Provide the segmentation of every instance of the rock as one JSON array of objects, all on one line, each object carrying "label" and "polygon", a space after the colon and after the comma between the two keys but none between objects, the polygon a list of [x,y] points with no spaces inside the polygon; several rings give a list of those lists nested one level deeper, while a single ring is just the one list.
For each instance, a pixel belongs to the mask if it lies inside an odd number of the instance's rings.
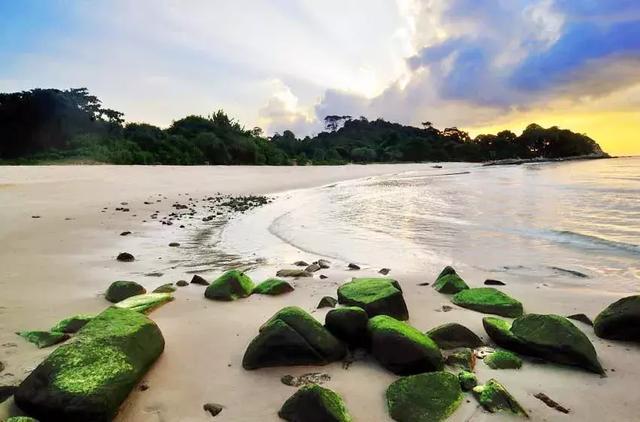
[{"label": "rock", "polygon": [[363,308],[371,318],[378,315],[388,315],[400,320],[407,320],[409,316],[400,286],[397,281],[386,278],[356,278],[344,284],[338,288],[338,300],[339,304],[357,306]]},{"label": "rock", "polygon": [[198,275],[194,275],[191,280],[190,283],[191,284],[201,285],[205,286],[209,286],[210,283],[207,281],[202,277]]},{"label": "rock", "polygon": [[390,385],[386,392],[387,405],[391,418],[399,422],[434,422],[444,420],[456,411],[463,399],[462,393],[458,379],[455,375],[445,372],[433,372],[409,376],[401,378]]},{"label": "rock", "polygon": [[496,318],[483,322],[490,337],[500,346],[522,354],[538,357],[556,363],[575,366],[600,374],[604,374],[595,350],[592,344],[584,333],[577,328],[566,318],[556,315],[527,314],[515,320],[511,326],[505,321],[498,323]]},{"label": "rock", "polygon": [[594,325],[593,321],[586,315],[582,313],[578,314],[574,314],[567,316],[568,319],[572,319],[583,323],[592,326]]},{"label": "rock", "polygon": [[355,307],[340,307],[329,311],[325,318],[325,326],[334,336],[343,341],[352,347],[362,346],[366,344],[368,336],[367,332],[368,316],[364,309]]},{"label": "rock", "polygon": [[475,355],[472,349],[466,348],[462,348],[450,354],[446,357],[445,362],[447,365],[468,371],[473,371],[475,367],[476,360]]},{"label": "rock", "polygon": [[488,279],[484,281],[484,285],[493,286],[502,286],[506,285],[505,283],[499,280],[489,279]]},{"label": "rock", "polygon": [[120,405],[163,351],[164,340],[158,326],[146,316],[130,310],[110,307],[97,316],[78,333],[74,341],[57,348],[21,383],[14,397],[20,409],[39,419],[49,421],[111,421]]},{"label": "rock", "polygon": [[470,391],[477,386],[478,382],[476,375],[474,373],[467,371],[462,371],[458,373],[458,378],[462,391]]},{"label": "rock", "polygon": [[141,313],[148,313],[162,305],[173,300],[173,296],[169,293],[151,293],[147,294],[133,296],[115,304],[114,307],[122,309],[126,309]]},{"label": "rock", "polygon": [[426,333],[441,349],[451,349],[463,347],[474,348],[482,346],[483,344],[482,340],[474,333],[463,325],[456,323],[447,323],[434,328]]},{"label": "rock", "polygon": [[132,233],[130,232],[132,231],[123,231],[125,232],[121,232],[120,235],[121,236],[126,236]]},{"label": "rock", "polygon": [[448,305],[443,305],[441,308],[442,312],[450,312],[452,309],[453,311],[453,307],[452,307]]},{"label": "rock", "polygon": [[204,410],[209,413],[214,417],[218,415],[223,409],[223,406],[220,405],[215,403],[207,403],[203,405],[203,410]]},{"label": "rock", "polygon": [[575,277],[582,278],[589,278],[589,276],[585,274],[575,270],[566,269],[559,267],[551,266],[550,268],[556,271],[563,273],[569,274]]},{"label": "rock", "polygon": [[253,339],[245,352],[242,364],[244,368],[249,370],[265,367],[296,365],[322,365],[342,359],[346,352],[345,346],[324,327],[310,315],[299,307],[286,307],[279,311],[260,328],[258,336]]},{"label": "rock", "polygon": [[179,247],[180,245],[180,243],[176,242],[172,242],[167,246],[172,247]]},{"label": "rock", "polygon": [[38,422],[38,420],[31,417],[25,416],[12,416],[14,417],[9,417],[9,418],[4,421],[6,422]]},{"label": "rock", "polygon": [[319,302],[317,306],[318,309],[323,308],[330,307],[328,308],[333,308],[336,306],[337,302],[338,301],[334,298],[329,296],[324,296]]},{"label": "rock", "polygon": [[185,280],[180,280],[176,282],[176,286],[180,287],[184,287],[189,285],[189,283]]},{"label": "rock", "polygon": [[112,303],[116,303],[133,296],[142,294],[146,293],[146,289],[142,286],[136,282],[130,281],[119,280],[112,283],[109,287],[105,295],[105,298]]},{"label": "rock", "polygon": [[348,265],[348,269],[351,270],[358,270],[362,269],[358,265],[353,263],[349,263]]},{"label": "rock", "polygon": [[295,278],[304,277],[312,277],[312,274],[304,270],[300,269],[280,269],[276,274],[276,276],[281,277],[291,277]]},{"label": "rock", "polygon": [[325,275],[321,274],[319,277],[321,279],[326,279],[329,278]]},{"label": "rock", "polygon": [[594,322],[594,328],[595,334],[599,337],[607,339],[629,341],[640,342],[640,295],[634,295],[619,300],[610,305],[601,312],[596,318]]},{"label": "rock", "polygon": [[558,403],[553,400],[544,393],[538,393],[533,395],[535,396],[533,397],[537,398],[545,403],[546,405],[559,411],[559,412],[567,414],[570,413],[570,410],[564,407]]},{"label": "rock", "polygon": [[472,391],[479,403],[488,411],[492,413],[501,412],[508,412],[520,416],[528,417],[527,413],[511,394],[507,391],[505,387],[494,379],[490,379],[486,384],[474,387]]},{"label": "rock", "polygon": [[383,275],[387,275],[389,274],[391,270],[388,268],[383,268],[378,271],[378,273],[379,273]]},{"label": "rock", "polygon": [[326,269],[330,268],[330,262],[327,260],[323,259],[319,259],[316,263],[321,269]]},{"label": "rock", "polygon": [[303,267],[307,267],[309,264],[307,262],[303,261],[297,261],[292,265]]},{"label": "rock", "polygon": [[522,361],[519,356],[509,351],[505,350],[497,350],[484,358],[484,362],[488,366],[493,369],[520,369],[522,366]]},{"label": "rock", "polygon": [[16,386],[0,386],[0,403],[4,402],[6,400],[10,397],[14,395],[18,387]]},{"label": "rock", "polygon": [[339,395],[332,391],[314,384],[310,384],[302,387],[287,400],[278,412],[278,416],[286,421],[295,422],[352,422],[353,420],[347,410],[343,400]]},{"label": "rock", "polygon": [[323,373],[308,373],[300,376],[285,375],[281,377],[281,382],[286,385],[295,387],[299,387],[304,385],[313,384],[322,384],[326,382],[330,381],[331,377],[327,374]]},{"label": "rock", "polygon": [[371,353],[383,367],[398,375],[410,375],[423,372],[438,371],[443,369],[444,364],[442,355],[435,342],[415,328],[405,323],[386,315],[379,315],[370,319],[367,327],[371,344]]},{"label": "rock", "polygon": [[306,267],[304,271],[311,273],[315,272],[321,269],[321,268],[318,264],[314,263]]},{"label": "rock", "polygon": [[39,348],[49,347],[67,340],[70,338],[69,334],[65,333],[45,331],[23,331],[21,332],[15,333],[34,344]]},{"label": "rock", "polygon": [[65,333],[75,333],[81,329],[85,325],[94,318],[94,315],[84,314],[80,314],[64,319],[59,322],[50,330],[54,332]]},{"label": "rock", "polygon": [[488,287],[484,288],[476,288],[464,290],[453,296],[452,301],[456,305],[473,310],[484,313],[494,314],[507,317],[520,317],[523,313],[523,307],[521,303],[502,292],[493,288]]},{"label": "rock", "polygon": [[275,278],[270,278],[258,284],[254,289],[253,293],[268,295],[279,295],[293,291],[295,290],[289,283],[283,280]]},{"label": "rock", "polygon": [[172,293],[176,291],[176,287],[171,283],[167,283],[160,286],[153,290],[153,293]]},{"label": "rock", "polygon": [[242,272],[237,270],[230,270],[225,273],[208,286],[205,291],[204,296],[209,299],[223,301],[231,301],[247,297],[253,292],[254,287],[255,287],[251,278]]},{"label": "rock", "polygon": [[131,254],[127,252],[122,252],[121,254],[120,252],[116,259],[119,261],[124,262],[133,262],[135,259],[135,257]]},{"label": "rock", "polygon": [[456,272],[451,266],[446,266],[438,276],[436,280],[433,285],[433,288],[437,291],[444,294],[455,294],[461,291],[469,288],[465,282]]}]

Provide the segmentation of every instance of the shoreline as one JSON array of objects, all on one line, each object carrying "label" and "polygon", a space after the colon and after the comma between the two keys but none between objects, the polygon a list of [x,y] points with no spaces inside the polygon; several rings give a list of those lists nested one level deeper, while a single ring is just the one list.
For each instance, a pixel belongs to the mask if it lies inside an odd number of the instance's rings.
[{"label": "shoreline", "polygon": [[[320,272],[329,278],[298,279],[293,293],[275,297],[254,296],[228,304],[204,300],[202,287],[191,285],[177,290],[175,300],[150,314],[160,327],[167,343],[165,351],[143,380],[150,388],[145,391],[133,390],[115,421],[206,421],[212,418],[202,410],[203,403],[216,402],[225,406],[217,421],[277,420],[276,411],[295,389],[279,382],[283,374],[299,375],[316,371],[331,374],[331,380],[325,385],[342,395],[355,420],[390,421],[385,408],[384,389],[397,378],[368,359],[354,362],[347,371],[338,362],[322,367],[284,367],[245,372],[239,363],[247,344],[255,335],[259,326],[279,309],[288,305],[300,305],[322,323],[326,310],[315,310],[316,303],[325,295],[335,296],[336,287],[354,276],[376,276],[380,268],[389,267],[402,286],[411,317],[410,323],[423,331],[445,322],[460,322],[487,340],[481,321],[482,314],[455,307],[451,312],[442,312],[442,305],[451,305],[447,296],[436,293],[430,286],[417,286],[424,281],[432,283],[442,267],[428,262],[421,271],[403,271],[393,266],[394,262],[380,262],[375,266],[365,266],[357,272],[346,270],[344,263],[334,260],[331,269]],[[174,239],[187,245],[189,234],[181,234],[178,225],[165,226],[139,222],[143,213],[155,212],[156,207],[168,213],[183,181],[176,181],[159,205],[139,206],[140,201],[152,197],[140,180],[134,189],[117,196],[119,185],[105,195],[73,201],[74,189],[52,190],[50,186],[67,182],[43,180],[27,183],[5,183],[6,176],[0,173],[0,183],[23,192],[15,197],[48,205],[52,196],[58,200],[47,215],[32,219],[14,205],[3,219],[16,218],[16,226],[2,231],[2,240],[16,250],[0,253],[0,264],[11,272],[1,285],[9,300],[1,307],[0,344],[15,343],[0,349],[0,360],[9,365],[0,375],[1,384],[17,380],[52,350],[38,349],[13,334],[15,330],[47,328],[60,319],[80,312],[96,312],[109,304],[99,295],[115,279],[133,279],[148,289],[187,277],[185,269],[174,262],[190,249],[166,247]],[[597,415],[621,421],[640,411],[638,403],[616,400],[634,386],[640,371],[633,362],[638,346],[604,341],[578,323],[597,348],[604,367],[618,369],[605,378],[550,364],[543,365],[527,359],[521,371],[494,371],[478,363],[477,375],[484,381],[493,376],[501,381],[531,414],[533,420],[554,420],[559,414],[532,396],[542,391],[571,410],[571,418],[586,420]],[[582,312],[592,316],[621,295],[552,282],[543,283],[532,275],[509,276],[504,291],[524,302],[528,312],[568,314]],[[293,262],[293,258],[311,261],[323,257],[290,245],[288,249],[248,272],[256,282],[275,274],[276,270]],[[449,421],[515,420],[508,416],[486,414],[472,399],[464,402]],[[296,181],[301,187],[279,191],[281,200],[297,195],[295,191],[340,182],[334,174]],[[478,286],[493,274],[461,263],[455,266],[471,286]],[[239,218],[233,236],[244,236],[243,242],[252,242],[256,232],[268,232],[268,228],[248,225]],[[113,256],[127,249],[140,259],[130,264],[115,263]],[[128,213],[111,212],[121,201],[138,204]],[[87,207],[96,205],[108,197],[109,212],[78,207],[78,202]],[[280,180],[269,180],[273,187],[285,180],[291,187],[294,177],[285,173]],[[231,180],[217,180],[221,189],[231,190]],[[163,277],[144,277],[161,266]],[[201,272],[210,280],[222,271],[214,270]],[[399,173],[397,167],[381,169],[379,174]],[[188,193],[195,198],[206,190],[199,188]],[[119,231],[131,230],[134,234],[120,238]],[[244,174],[244,181],[255,187],[254,181]],[[156,176],[145,182],[157,187]],[[411,170],[428,164],[402,166]],[[81,189],[86,188],[88,180],[79,181]],[[239,194],[248,192],[236,187]],[[65,215],[75,220],[64,221]],[[9,188],[0,190],[4,196]]]}]

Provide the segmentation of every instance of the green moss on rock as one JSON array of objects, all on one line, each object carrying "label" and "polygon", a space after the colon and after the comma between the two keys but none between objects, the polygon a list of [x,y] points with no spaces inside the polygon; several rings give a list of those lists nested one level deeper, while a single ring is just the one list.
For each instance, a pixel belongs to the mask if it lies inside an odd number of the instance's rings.
[{"label": "green moss on rock", "polygon": [[67,340],[70,337],[69,334],[65,333],[50,331],[24,331],[16,333],[21,337],[34,344],[39,348],[49,347]]},{"label": "green moss on rock", "polygon": [[124,400],[164,349],[164,339],[156,324],[141,313],[115,307],[110,307],[97,316],[80,330],[73,341],[56,349],[21,383],[15,395],[16,404],[24,411],[42,420],[87,421],[110,421]]},{"label": "green moss on rock", "polygon": [[474,333],[463,325],[456,323],[447,323],[434,328],[426,333],[441,349],[453,349],[463,347],[475,348],[483,345],[482,340]]},{"label": "green moss on rock", "polygon": [[146,289],[138,283],[131,281],[119,280],[112,283],[109,287],[106,293],[105,298],[112,303],[116,303],[133,296],[142,294],[146,293]]},{"label": "green moss on rock", "polygon": [[52,331],[62,333],[75,333],[81,329],[85,325],[94,318],[94,315],[84,314],[80,314],[64,319],[58,322],[51,330]]},{"label": "green moss on rock", "polygon": [[250,277],[238,270],[230,270],[225,273],[208,286],[205,291],[205,297],[209,299],[223,301],[232,301],[241,298],[248,297],[253,291],[254,285]]},{"label": "green moss on rock", "polygon": [[173,296],[169,293],[150,293],[141,295],[133,296],[115,304],[114,306],[118,308],[132,310],[141,313],[148,313],[160,306],[173,300]]},{"label": "green moss on rock", "polygon": [[515,337],[511,331],[511,322],[495,317],[486,317],[482,320],[484,329],[492,340],[497,344],[508,349],[516,351],[520,351],[522,346],[519,339]]},{"label": "green moss on rock", "polygon": [[458,293],[452,298],[452,302],[457,305],[466,308],[480,312],[494,314],[507,317],[517,317],[523,315],[523,307],[521,303],[495,288],[485,287],[483,288],[476,288],[464,290]]},{"label": "green moss on rock", "polygon": [[506,412],[521,416],[528,417],[527,413],[512,395],[507,391],[505,387],[494,379],[490,379],[486,384],[477,386],[473,388],[474,395],[480,404],[488,411],[492,413],[501,412]]},{"label": "green moss on rock", "polygon": [[488,366],[493,369],[520,369],[522,366],[522,361],[519,356],[509,351],[503,350],[497,350],[484,358],[484,362]]},{"label": "green moss on rock", "polygon": [[603,310],[596,318],[594,322],[594,328],[595,334],[599,337],[607,339],[629,341],[640,342],[640,295],[634,295],[619,300],[613,303]]},{"label": "green moss on rock", "polygon": [[172,293],[176,291],[178,289],[171,283],[167,283],[160,286],[153,290],[153,293]]},{"label": "green moss on rock", "polygon": [[368,315],[364,309],[357,307],[340,307],[329,311],[325,318],[325,326],[332,334],[352,347],[362,346],[366,344],[368,338],[367,333]]},{"label": "green moss on rock", "polygon": [[468,371],[473,371],[475,367],[476,359],[473,350],[468,348],[463,348],[452,353],[447,356],[445,361],[447,365]]},{"label": "green moss on rock", "polygon": [[474,373],[467,371],[462,371],[458,373],[458,378],[462,391],[470,391],[477,386],[478,382],[477,377]]},{"label": "green moss on rock", "polygon": [[452,267],[447,266],[439,275],[434,284],[433,283],[433,288],[437,291],[444,294],[455,294],[461,291],[469,288],[465,281],[460,277]]},{"label": "green moss on rock", "polygon": [[401,378],[390,385],[386,391],[387,406],[391,417],[397,422],[432,422],[444,420],[456,411],[463,399],[458,376],[445,372],[433,372],[409,376]]},{"label": "green moss on rock", "polygon": [[27,416],[15,416],[13,417],[7,418],[5,422],[38,422],[38,420]]},{"label": "green moss on rock", "polygon": [[368,328],[372,355],[379,361],[382,366],[398,375],[408,375],[432,371],[439,371],[443,369],[444,364],[442,355],[436,343],[423,333],[406,323],[385,315],[380,315],[369,319]]},{"label": "green moss on rock", "polygon": [[400,320],[407,320],[409,316],[405,301],[400,286],[397,281],[387,278],[356,278],[344,284],[338,288],[338,303],[345,305],[357,306],[364,309],[370,317],[381,315],[387,315]]},{"label": "green moss on rock", "polygon": [[243,368],[248,369],[255,369],[264,367],[294,365],[322,365],[342,359],[346,352],[345,346],[324,327],[310,315],[299,307],[286,307],[278,312],[264,324],[260,328],[258,336],[253,339],[247,348],[243,358]]},{"label": "green moss on rock", "polygon": [[258,284],[253,290],[253,293],[261,294],[266,295],[279,295],[287,293],[292,291],[295,289],[289,283],[283,280],[276,278],[270,278]]},{"label": "green moss on rock", "polygon": [[302,422],[307,421],[311,422],[315,421],[320,422],[350,422],[354,419],[349,415],[345,404],[341,397],[333,391],[314,384],[310,384],[302,387],[285,402],[278,413],[279,417],[290,422]]}]

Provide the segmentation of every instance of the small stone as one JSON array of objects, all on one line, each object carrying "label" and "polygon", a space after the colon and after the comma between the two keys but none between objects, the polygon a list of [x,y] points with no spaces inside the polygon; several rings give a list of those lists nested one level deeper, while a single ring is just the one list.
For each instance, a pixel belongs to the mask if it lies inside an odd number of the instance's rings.
[{"label": "small stone", "polygon": [[559,411],[559,412],[567,414],[570,413],[570,410],[561,405],[550,398],[544,393],[538,393],[533,395],[535,396],[533,397],[537,398],[545,403],[546,405]]},{"label": "small stone", "polygon": [[207,403],[203,405],[203,409],[207,412],[211,414],[211,416],[215,417],[216,416],[223,410],[223,406],[220,405],[215,403]]},{"label": "small stone", "polygon": [[442,307],[442,311],[444,312],[448,312],[454,309],[452,308],[454,307],[452,307],[448,305],[443,305]]},{"label": "small stone", "polygon": [[463,348],[450,354],[446,357],[445,362],[447,365],[471,372],[475,369],[476,358],[474,352],[468,348]]},{"label": "small stone", "polygon": [[320,266],[321,269],[326,269],[330,268],[330,263],[328,260],[322,259],[320,259],[314,263]]},{"label": "small stone", "polygon": [[167,283],[160,286],[153,290],[153,293],[172,293],[176,291],[176,287],[171,283]]},{"label": "small stone", "polygon": [[135,257],[131,254],[127,252],[123,252],[119,254],[116,259],[119,261],[124,262],[133,262],[135,259]]},{"label": "small stone", "polygon": [[473,390],[473,394],[481,405],[488,411],[492,413],[505,411],[520,416],[528,417],[527,413],[510,393],[506,389],[503,385],[491,378],[486,384],[477,386]]},{"label": "small stone", "polygon": [[349,263],[348,265],[348,269],[351,270],[358,270],[362,269],[358,265],[353,263]]},{"label": "small stone", "polygon": [[191,280],[190,283],[199,285],[208,286],[210,283],[207,281],[202,277],[198,275],[194,275]]},{"label": "small stone", "polygon": [[505,283],[499,280],[490,279],[486,279],[488,280],[485,280],[484,285],[495,286],[502,286],[506,285]]},{"label": "small stone", "polygon": [[299,376],[285,375],[281,377],[281,382],[286,385],[294,387],[299,387],[304,385],[313,384],[322,384],[331,380],[330,374],[322,373],[308,373]]},{"label": "small stone", "polygon": [[335,307],[337,303],[337,299],[334,298],[329,296],[324,296],[319,302],[317,306],[318,309],[323,308],[333,308]]},{"label": "small stone", "polygon": [[388,268],[383,268],[378,271],[378,273],[379,273],[383,275],[387,275],[389,274],[391,270]]},{"label": "small stone", "polygon": [[319,277],[321,279],[326,279],[329,278],[325,275],[321,274]]},{"label": "small stone", "polygon": [[131,231],[124,231],[120,233],[120,236],[126,236],[132,233]]},{"label": "small stone", "polygon": [[141,391],[145,391],[149,389],[149,385],[145,383],[143,383],[139,385],[139,390]]},{"label": "small stone", "polygon": [[317,263],[316,265],[315,263],[310,265],[305,268],[305,271],[311,273],[315,272],[321,269],[321,268]]},{"label": "small stone", "polygon": [[470,391],[477,386],[478,382],[476,375],[474,373],[467,371],[462,371],[458,373],[458,379],[460,383],[461,389],[464,391]]},{"label": "small stone", "polygon": [[309,264],[306,262],[301,260],[293,263],[293,265],[303,267],[307,267]]},{"label": "small stone", "polygon": [[34,215],[30,218],[37,219],[42,218],[38,215]]},{"label": "small stone", "polygon": [[497,350],[484,358],[484,362],[488,366],[493,369],[520,369],[522,366],[522,361],[519,356],[514,353],[504,350]]},{"label": "small stone", "polygon": [[169,242],[169,247],[179,247],[180,245],[180,243],[176,242],[171,242],[170,244]]},{"label": "small stone", "polygon": [[568,319],[572,319],[583,323],[588,325],[593,326],[593,321],[586,315],[582,313],[578,314],[575,314],[567,316]]},{"label": "small stone", "polygon": [[302,277],[312,277],[312,274],[302,269],[280,269],[276,274],[276,276],[281,277],[291,277],[295,278]]},{"label": "small stone", "polygon": [[180,280],[176,282],[176,285],[179,287],[183,287],[188,286],[189,283],[185,280]]}]

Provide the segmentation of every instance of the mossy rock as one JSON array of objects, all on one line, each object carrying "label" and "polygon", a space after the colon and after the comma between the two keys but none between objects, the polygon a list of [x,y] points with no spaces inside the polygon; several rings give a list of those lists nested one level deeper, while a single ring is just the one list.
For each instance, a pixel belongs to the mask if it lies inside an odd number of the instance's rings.
[{"label": "mossy rock", "polygon": [[441,349],[453,349],[463,347],[474,348],[482,346],[483,344],[482,340],[474,333],[469,329],[462,325],[457,323],[447,323],[434,328],[426,333]]},{"label": "mossy rock", "polygon": [[556,363],[580,367],[599,374],[605,373],[600,364],[594,347],[586,335],[571,323],[567,318],[556,315],[527,314],[515,320],[510,327],[508,322],[504,321],[500,323],[497,318],[483,320],[487,332],[492,339],[500,346],[518,353],[538,357]]},{"label": "mossy rock", "polygon": [[469,371],[462,371],[458,373],[458,380],[460,384],[462,391],[471,391],[475,387],[476,387],[478,383],[477,376],[473,373]]},{"label": "mossy rock", "polygon": [[153,293],[172,293],[176,291],[178,289],[171,283],[167,283],[160,286],[153,290]]},{"label": "mossy rock", "polygon": [[294,278],[307,277],[311,277],[314,275],[313,274],[309,272],[302,269],[282,269],[278,271],[277,270],[276,276],[279,277],[290,277]]},{"label": "mossy rock", "polygon": [[520,369],[522,366],[522,361],[520,357],[514,353],[506,350],[498,350],[483,358],[486,365],[493,369]]},{"label": "mossy rock", "polygon": [[441,272],[432,287],[437,291],[444,294],[455,294],[461,291],[469,288],[465,281],[460,277],[452,267],[448,266]]},{"label": "mossy rock", "polygon": [[287,282],[283,280],[276,278],[270,278],[258,284],[253,290],[253,294],[254,293],[266,295],[279,295],[294,291],[294,288]]},{"label": "mossy rock", "polygon": [[364,346],[367,341],[367,326],[369,318],[365,310],[358,307],[340,307],[329,311],[325,318],[325,327],[336,337],[353,347]]},{"label": "mossy rock", "polygon": [[640,342],[640,295],[635,295],[624,298],[617,301],[605,308],[596,318],[594,322],[594,328],[595,334],[599,337],[607,339],[629,341]]},{"label": "mossy rock", "polygon": [[238,270],[231,270],[228,271],[218,278],[207,287],[204,294],[206,298],[221,301],[232,301],[241,298],[248,297],[253,291],[254,285],[250,277]]},{"label": "mossy rock", "polygon": [[447,365],[468,371],[473,371],[475,367],[476,359],[473,350],[466,348],[462,348],[450,354],[446,357],[445,362]]},{"label": "mossy rock", "polygon": [[322,365],[342,359],[346,352],[345,346],[324,327],[310,315],[299,307],[286,307],[279,311],[260,328],[258,336],[253,339],[245,352],[242,364],[245,369],[255,369],[265,367],[296,365]]},{"label": "mossy rock", "polygon": [[523,307],[521,303],[495,288],[485,287],[483,288],[476,288],[464,290],[453,296],[452,301],[455,304],[462,307],[480,312],[515,318],[523,315]]},{"label": "mossy rock", "polygon": [[23,331],[21,332],[15,333],[34,344],[39,348],[46,348],[65,341],[70,338],[69,334],[65,333],[50,331]]},{"label": "mossy rock", "polygon": [[407,308],[401,288],[397,281],[387,278],[356,278],[344,284],[338,288],[338,303],[345,305],[356,306],[364,309],[370,317],[374,317],[378,315],[387,315],[399,320],[407,320],[409,316]]},{"label": "mossy rock", "polygon": [[528,417],[527,413],[512,395],[507,391],[505,387],[494,379],[490,379],[486,384],[477,386],[473,388],[473,394],[484,409],[492,413],[505,412],[520,416]]},{"label": "mossy rock", "polygon": [[319,302],[317,306],[317,309],[326,308],[333,308],[336,306],[337,302],[338,301],[334,298],[329,296],[324,296]]},{"label": "mossy rock", "polygon": [[159,307],[173,300],[173,296],[169,293],[150,293],[146,294],[134,296],[117,303],[112,306],[122,309],[127,309],[142,313],[147,314]]},{"label": "mossy rock", "polygon": [[444,420],[456,411],[463,399],[460,383],[455,375],[445,372],[433,372],[409,376],[401,378],[390,385],[386,392],[387,407],[390,415],[396,422],[432,422]]},{"label": "mossy rock", "polygon": [[97,316],[80,330],[73,341],[54,350],[19,386],[14,397],[19,408],[38,419],[56,421],[111,421],[119,407],[164,349],[164,340],[158,326],[143,314],[126,309],[110,307]]},{"label": "mossy rock", "polygon": [[31,417],[25,416],[13,416],[15,417],[11,417],[5,420],[5,422],[38,422],[38,420]]},{"label": "mossy rock", "polygon": [[349,414],[345,404],[341,397],[331,390],[319,386],[315,384],[311,384],[302,387],[285,402],[278,413],[279,417],[287,421],[294,422],[352,422],[352,418]]},{"label": "mossy rock", "polygon": [[64,319],[58,322],[51,330],[52,331],[62,333],[75,333],[81,329],[85,325],[94,318],[94,315],[84,314],[80,314]]},{"label": "mossy rock", "polygon": [[142,294],[146,293],[146,289],[142,286],[136,282],[130,281],[119,280],[112,283],[109,287],[106,293],[105,298],[112,303],[116,303],[133,296]]},{"label": "mossy rock", "polygon": [[380,315],[370,319],[367,326],[371,345],[371,353],[383,367],[398,375],[410,375],[423,372],[440,371],[444,368],[443,357],[436,343],[427,336],[415,328],[401,321],[385,315]]}]

